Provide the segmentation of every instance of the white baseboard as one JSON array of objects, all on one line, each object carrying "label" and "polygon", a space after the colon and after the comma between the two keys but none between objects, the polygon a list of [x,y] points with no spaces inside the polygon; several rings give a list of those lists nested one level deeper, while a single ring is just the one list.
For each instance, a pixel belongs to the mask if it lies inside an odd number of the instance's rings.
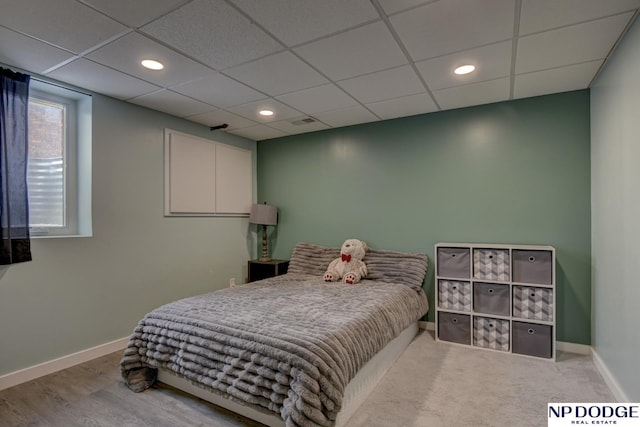
[{"label": "white baseboard", "polygon": [[68,355],[49,361],[0,376],[0,391],[28,381],[80,364],[125,348],[130,337],[125,337]]},{"label": "white baseboard", "polygon": [[419,329],[434,331],[435,329],[435,323],[433,322],[424,321],[419,321],[418,323],[419,325]]},{"label": "white baseboard", "polygon": [[616,379],[609,370],[606,365],[602,359],[598,354],[594,348],[591,348],[592,354],[592,359],[596,368],[603,378],[605,382],[611,391],[618,402],[627,403],[631,401],[620,385]]},{"label": "white baseboard", "polygon": [[577,354],[586,355],[591,355],[591,346],[587,345],[568,342],[556,341],[556,349],[560,351]]}]

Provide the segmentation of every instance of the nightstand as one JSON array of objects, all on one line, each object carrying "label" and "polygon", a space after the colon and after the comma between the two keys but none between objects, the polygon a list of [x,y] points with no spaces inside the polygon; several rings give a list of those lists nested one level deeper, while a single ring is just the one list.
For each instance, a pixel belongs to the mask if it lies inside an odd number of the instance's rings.
[{"label": "nightstand", "polygon": [[266,261],[252,260],[248,261],[248,282],[251,282],[268,278],[284,274],[288,271],[289,260],[281,260],[271,259],[273,260]]}]

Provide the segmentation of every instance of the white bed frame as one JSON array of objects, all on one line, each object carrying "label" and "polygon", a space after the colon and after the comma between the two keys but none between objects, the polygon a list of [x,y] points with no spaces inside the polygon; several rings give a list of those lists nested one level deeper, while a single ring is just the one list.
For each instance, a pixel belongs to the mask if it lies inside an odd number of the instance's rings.
[{"label": "white bed frame", "polygon": [[[397,337],[390,342],[362,367],[348,384],[345,390],[342,409],[338,414],[336,421],[336,427],[344,427],[349,419],[366,399],[396,360],[403,352],[417,334],[419,329],[417,322],[408,327]],[[171,386],[219,406],[271,427],[284,427],[285,423],[279,416],[272,412],[260,410],[250,406],[228,400],[214,393],[208,391],[195,385],[167,370],[159,369],[158,374],[158,381]]]}]

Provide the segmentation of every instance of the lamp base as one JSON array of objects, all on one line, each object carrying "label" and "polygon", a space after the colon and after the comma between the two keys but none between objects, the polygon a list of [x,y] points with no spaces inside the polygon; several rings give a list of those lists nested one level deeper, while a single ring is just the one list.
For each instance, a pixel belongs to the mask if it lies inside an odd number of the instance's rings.
[{"label": "lamp base", "polygon": [[266,225],[262,225],[262,253],[260,259],[259,257],[259,261],[263,262],[267,262],[271,260],[269,256],[268,257],[267,240],[267,236]]}]

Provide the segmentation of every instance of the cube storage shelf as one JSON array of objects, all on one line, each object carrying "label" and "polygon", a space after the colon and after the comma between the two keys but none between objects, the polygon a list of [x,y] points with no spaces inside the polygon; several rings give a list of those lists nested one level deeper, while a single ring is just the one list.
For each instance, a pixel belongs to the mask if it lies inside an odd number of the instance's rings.
[{"label": "cube storage shelf", "polygon": [[444,341],[497,351],[547,359],[555,361],[556,345],[556,329],[555,248],[548,246],[443,243],[435,244],[436,261],[436,341]]}]

